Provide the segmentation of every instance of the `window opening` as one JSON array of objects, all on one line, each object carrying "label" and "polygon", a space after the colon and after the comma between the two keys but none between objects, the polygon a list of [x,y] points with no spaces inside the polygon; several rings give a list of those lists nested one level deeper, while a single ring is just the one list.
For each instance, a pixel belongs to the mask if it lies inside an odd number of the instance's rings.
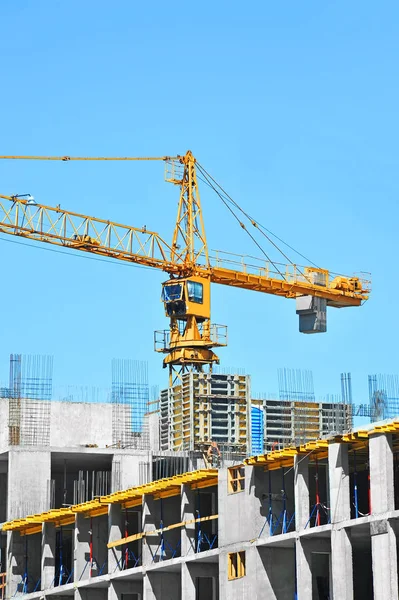
[{"label": "window opening", "polygon": [[236,467],[232,467],[228,469],[228,493],[235,493],[239,492],[244,491],[245,487],[245,469],[243,465],[241,465]]},{"label": "window opening", "polygon": [[231,580],[240,578],[245,576],[246,572],[245,567],[245,550],[240,552],[234,552],[228,554],[228,579]]}]

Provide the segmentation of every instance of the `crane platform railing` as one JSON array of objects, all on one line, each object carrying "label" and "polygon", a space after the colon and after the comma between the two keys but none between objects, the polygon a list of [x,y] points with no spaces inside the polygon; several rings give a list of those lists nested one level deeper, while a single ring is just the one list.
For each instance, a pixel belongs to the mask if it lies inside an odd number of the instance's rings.
[{"label": "crane platform railing", "polygon": [[283,264],[256,258],[252,256],[219,251],[214,251],[207,265],[203,257],[192,263],[178,246],[171,247],[157,232],[147,230],[146,226],[138,228],[61,209],[59,205],[55,207],[38,204],[30,195],[18,196],[0,196],[0,232],[90,253],[159,269],[172,275],[183,276],[197,275],[208,279],[212,282],[293,298],[309,294],[323,297],[334,306],[357,306],[367,299],[371,281],[364,278],[343,276],[315,267],[304,267],[294,264]]}]

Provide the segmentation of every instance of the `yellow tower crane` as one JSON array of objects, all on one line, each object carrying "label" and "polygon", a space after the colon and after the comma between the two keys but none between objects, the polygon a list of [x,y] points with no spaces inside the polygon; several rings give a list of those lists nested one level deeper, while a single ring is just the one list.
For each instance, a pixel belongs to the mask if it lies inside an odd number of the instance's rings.
[{"label": "yellow tower crane", "polygon": [[59,160],[67,162],[76,160],[121,161],[162,160],[165,164],[165,179],[179,187],[180,193],[176,222],[171,243],[167,243],[158,233],[142,228],[136,228],[38,203],[29,195],[0,196],[0,232],[163,270],[170,276],[162,285],[162,298],[166,315],[170,321],[169,330],[155,332],[155,349],[165,354],[163,365],[169,368],[170,385],[185,372],[190,370],[201,371],[207,364],[210,368],[220,361],[212,349],[227,344],[227,327],[210,324],[210,284],[215,283],[296,299],[301,332],[314,333],[326,331],[326,306],[339,308],[361,305],[368,297],[371,282],[357,277],[334,276],[327,270],[311,266],[303,267],[291,263],[283,265],[272,262],[259,245],[266,259],[254,259],[229,253],[217,252],[210,257],[207,244],[197,179],[197,170],[207,184],[215,190],[223,200],[228,199],[232,201],[228,207],[241,225],[253,239],[246,226],[230,207],[235,206],[259,232],[260,226],[233,201],[188,151],[184,156],[168,157],[92,157],[0,156],[1,159]]}]

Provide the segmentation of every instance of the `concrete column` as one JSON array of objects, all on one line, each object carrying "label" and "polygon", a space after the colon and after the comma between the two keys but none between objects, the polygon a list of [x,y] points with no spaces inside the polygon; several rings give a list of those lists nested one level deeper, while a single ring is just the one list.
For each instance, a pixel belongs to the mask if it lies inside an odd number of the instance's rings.
[{"label": "concrete column", "polygon": [[9,531],[7,534],[7,568],[6,570],[7,574],[6,578],[7,586],[7,594],[9,598],[13,597],[17,590],[18,584],[22,583],[22,579],[25,569],[25,542],[24,540],[17,531]]},{"label": "concrete column", "polygon": [[330,497],[330,507],[331,523],[337,523],[351,518],[350,497],[350,484],[349,473],[348,448],[347,444],[334,443],[329,445],[328,450],[329,495]]},{"label": "concrete column", "polygon": [[187,563],[182,563],[181,580],[182,599],[187,600],[196,600],[196,592],[195,577],[192,573],[190,567]]},{"label": "concrete column", "polygon": [[331,532],[331,573],[332,591],[331,600],[353,600],[353,575],[352,552],[352,547],[350,537],[350,532],[345,529],[337,529],[333,528]]},{"label": "concrete column", "polygon": [[385,520],[375,522],[371,522],[370,526],[372,553],[373,586],[374,594],[374,600],[398,600],[398,583],[397,554],[396,535],[389,521]]},{"label": "concrete column", "polygon": [[95,576],[107,574],[108,570],[107,568],[108,554],[107,544],[108,538],[108,519],[107,515],[102,515],[88,520],[91,521],[93,533],[93,567],[92,565],[93,576]]},{"label": "concrete column", "polygon": [[310,512],[309,485],[309,457],[295,456],[294,463],[294,486],[295,508],[295,523],[297,531],[303,530],[309,518]]},{"label": "concrete column", "polygon": [[83,514],[78,513],[76,515],[74,535],[74,581],[78,582],[84,570],[84,574],[83,579],[89,579],[90,565],[87,564],[90,557],[90,519],[83,516]]},{"label": "concrete column", "polygon": [[[156,522],[157,506],[152,495],[143,495],[142,516],[142,532],[150,531],[157,528]],[[149,566],[153,561],[153,557],[159,542],[158,541],[158,536],[153,536],[149,537],[144,537],[142,541],[142,566]]]},{"label": "concrete column", "polygon": [[371,514],[377,514],[394,510],[394,486],[393,463],[392,438],[392,434],[377,434],[370,436],[369,441],[370,482],[371,498]]},{"label": "concrete column", "polygon": [[[197,515],[195,511],[195,501],[196,495],[189,485],[182,485],[181,502],[181,521],[186,521],[195,519]],[[181,528],[181,557],[187,556],[190,553],[195,553],[195,523],[193,523]]]},{"label": "concrete column", "polygon": [[296,573],[297,595],[297,600],[310,600],[312,597],[312,581],[311,558],[311,554],[309,541],[307,540],[296,539]]},{"label": "concrete column", "polygon": [[41,590],[49,589],[55,578],[55,566],[56,544],[56,530],[54,524],[49,522],[47,523],[43,523],[42,528],[41,566]]},{"label": "concrete column", "polygon": [[[111,542],[119,540],[123,537],[122,523],[123,518],[121,504],[109,504],[108,509],[108,541]],[[119,569],[120,571],[122,567],[122,553],[123,547],[121,546],[108,549],[108,573],[112,574]]]}]

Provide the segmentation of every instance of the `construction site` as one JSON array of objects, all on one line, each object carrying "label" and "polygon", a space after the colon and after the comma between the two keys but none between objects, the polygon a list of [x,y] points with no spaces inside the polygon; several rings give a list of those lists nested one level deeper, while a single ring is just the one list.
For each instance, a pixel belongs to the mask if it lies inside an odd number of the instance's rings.
[{"label": "construction site", "polygon": [[278,371],[278,394],[252,394],[250,374],[223,371],[216,351],[227,344],[227,327],[211,323],[211,283],[294,300],[301,334],[327,333],[327,310],[360,306],[368,299],[371,288],[369,279],[332,273],[319,267],[275,262],[257,241],[263,259],[208,251],[197,176],[220,197],[252,240],[252,227],[265,243],[271,241],[267,231],[235,203],[188,151],[184,156],[147,158],[105,158],[1,156],[9,160],[157,160],[165,164],[165,179],[179,189],[177,218],[171,244],[146,227],[136,228],[38,203],[31,194],[0,196],[0,233],[115,260],[134,263],[165,272],[169,278],[162,284],[162,300],[169,329],[154,332],[154,350],[164,355],[163,364],[168,374],[167,385],[159,392],[150,384],[146,360],[110,359],[110,381],[107,393],[53,390],[53,356],[10,354],[9,380],[0,390],[0,598],[102,600],[215,600],[261,598],[281,600],[394,600],[398,598],[397,536],[399,532],[399,385],[397,376],[370,374],[368,399],[353,392],[351,373],[340,373],[340,394],[317,398],[311,371],[283,368]]}]

